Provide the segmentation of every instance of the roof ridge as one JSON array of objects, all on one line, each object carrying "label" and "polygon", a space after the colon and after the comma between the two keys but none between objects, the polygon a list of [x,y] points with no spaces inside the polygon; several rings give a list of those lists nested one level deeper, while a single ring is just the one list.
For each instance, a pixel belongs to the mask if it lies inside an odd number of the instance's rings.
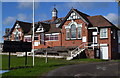
[{"label": "roof ridge", "polygon": [[87,14],[76,9],[71,9],[74,10],[87,16],[91,16]]},{"label": "roof ridge", "polygon": [[31,24],[33,23],[21,21],[20,20],[16,20],[16,22],[19,22]]},{"label": "roof ridge", "polygon": [[101,16],[103,15],[97,15],[93,16],[90,16],[87,18],[92,17]]},{"label": "roof ridge", "polygon": [[[49,20],[38,21],[39,22],[51,21],[53,20],[51,19],[47,19]],[[64,17],[59,17],[61,18],[57,18],[57,19],[66,18]]]}]

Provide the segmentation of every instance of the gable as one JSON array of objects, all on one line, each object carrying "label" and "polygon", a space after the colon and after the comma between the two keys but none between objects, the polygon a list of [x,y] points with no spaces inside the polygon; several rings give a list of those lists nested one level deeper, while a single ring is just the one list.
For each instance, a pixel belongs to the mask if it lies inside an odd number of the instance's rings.
[{"label": "gable", "polygon": [[95,15],[97,16],[92,16],[88,17],[88,19],[92,25],[92,26],[96,27],[100,26],[98,27],[105,26],[115,26],[113,24],[101,15]]},{"label": "gable", "polygon": [[82,19],[80,20],[84,21],[86,24],[90,24],[88,19],[86,18],[90,16],[81,12],[76,9],[71,9],[67,15],[64,19],[62,23],[60,24],[59,28],[63,28],[62,27],[67,20]]},{"label": "gable", "polygon": [[36,31],[37,32],[44,32],[44,30],[42,26],[43,25],[39,25],[39,26]]},{"label": "gable", "polygon": [[22,29],[23,33],[26,34],[29,32],[32,25],[31,23],[19,21],[17,20],[12,28],[10,32],[11,35],[13,31],[15,28],[19,28]]}]

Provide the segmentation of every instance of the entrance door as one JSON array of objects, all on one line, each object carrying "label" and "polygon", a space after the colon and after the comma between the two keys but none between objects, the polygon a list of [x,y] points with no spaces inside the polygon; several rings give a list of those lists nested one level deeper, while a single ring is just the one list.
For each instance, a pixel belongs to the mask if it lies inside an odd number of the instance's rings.
[{"label": "entrance door", "polygon": [[100,47],[100,52],[101,50],[100,54],[101,52],[100,56],[101,54],[100,58],[103,59],[108,59],[108,46],[102,46],[104,47]]}]

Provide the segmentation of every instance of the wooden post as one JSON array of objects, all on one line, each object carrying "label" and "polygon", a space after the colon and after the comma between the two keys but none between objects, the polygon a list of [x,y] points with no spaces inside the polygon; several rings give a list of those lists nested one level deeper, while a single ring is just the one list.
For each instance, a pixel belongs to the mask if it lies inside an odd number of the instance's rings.
[{"label": "wooden post", "polygon": [[10,71],[10,53],[9,51],[8,63],[8,68]]},{"label": "wooden post", "polygon": [[27,52],[25,52],[25,67],[27,64]]},{"label": "wooden post", "polygon": [[46,50],[46,58],[45,63],[48,63],[47,52]]}]

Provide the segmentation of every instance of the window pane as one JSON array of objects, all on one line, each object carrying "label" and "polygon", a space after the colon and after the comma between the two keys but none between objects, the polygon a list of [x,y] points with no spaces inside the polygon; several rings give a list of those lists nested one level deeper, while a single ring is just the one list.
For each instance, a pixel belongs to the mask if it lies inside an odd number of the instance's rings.
[{"label": "window pane", "polygon": [[81,38],[81,27],[78,27],[78,38]]},{"label": "window pane", "polygon": [[76,26],[73,24],[72,23],[71,30],[71,38],[76,38]]},{"label": "window pane", "polygon": [[58,35],[46,35],[45,38],[46,41],[51,41],[58,40]]},{"label": "window pane", "polygon": [[45,40],[49,40],[49,35],[46,35],[45,38]]},{"label": "window pane", "polygon": [[69,29],[66,29],[66,39],[69,39],[70,37],[70,33]]},{"label": "window pane", "polygon": [[56,40],[58,40],[58,36],[56,34],[55,39]]},{"label": "window pane", "polygon": [[101,29],[100,30],[100,38],[107,38],[108,37],[107,34],[107,28],[103,28]]}]

